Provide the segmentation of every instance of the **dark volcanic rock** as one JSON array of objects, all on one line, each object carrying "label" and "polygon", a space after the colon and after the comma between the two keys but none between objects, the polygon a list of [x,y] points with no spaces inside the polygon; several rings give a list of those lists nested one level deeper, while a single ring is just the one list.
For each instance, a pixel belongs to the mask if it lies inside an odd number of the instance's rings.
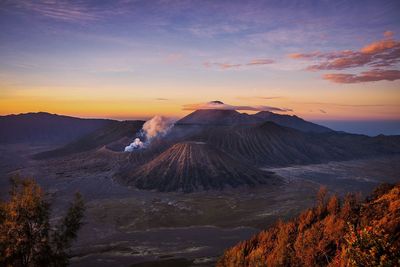
[{"label": "dark volcanic rock", "polygon": [[237,160],[222,151],[202,142],[187,141],[187,142],[178,143],[162,153],[149,162],[137,168],[126,174],[125,182],[132,184],[141,189],[155,189],[159,191],[180,191],[189,192],[198,190],[221,189],[227,186],[232,187],[243,185],[253,186],[259,184],[277,185],[282,182],[278,177],[269,172],[265,172]]}]

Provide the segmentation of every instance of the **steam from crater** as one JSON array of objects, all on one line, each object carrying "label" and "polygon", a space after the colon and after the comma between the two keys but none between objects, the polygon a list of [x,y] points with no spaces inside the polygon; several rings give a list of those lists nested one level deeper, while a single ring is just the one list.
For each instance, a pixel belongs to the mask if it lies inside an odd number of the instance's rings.
[{"label": "steam from crater", "polygon": [[132,152],[137,149],[140,149],[144,147],[144,143],[139,139],[141,138],[135,138],[134,142],[133,142],[128,146],[125,147],[124,151],[127,152]]},{"label": "steam from crater", "polygon": [[156,115],[145,123],[144,124],[141,131],[139,135],[130,145],[125,147],[125,152],[132,152],[135,150],[144,148],[148,146],[154,138],[159,137],[165,136],[174,125],[172,120],[168,118],[161,116]]},{"label": "steam from crater", "polygon": [[158,136],[163,136],[169,132],[169,131],[173,126],[173,122],[172,120],[162,116],[156,116],[153,117],[153,118],[149,120],[143,125],[142,129],[144,132],[147,140],[150,140]]}]

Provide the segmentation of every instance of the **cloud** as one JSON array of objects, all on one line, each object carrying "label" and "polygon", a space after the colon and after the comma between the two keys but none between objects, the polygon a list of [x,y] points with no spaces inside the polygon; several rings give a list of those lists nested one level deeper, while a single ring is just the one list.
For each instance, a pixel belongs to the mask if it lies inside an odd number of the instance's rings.
[{"label": "cloud", "polygon": [[91,21],[99,19],[99,16],[86,8],[86,6],[79,4],[74,4],[67,2],[56,2],[39,1],[35,2],[29,1],[17,1],[16,4],[18,7],[30,10],[35,12],[43,16],[60,20],[67,21]]},{"label": "cloud", "polygon": [[276,61],[269,59],[255,59],[246,64],[247,66],[258,65],[265,65],[274,63]]},{"label": "cloud", "polygon": [[365,54],[373,54],[385,52],[390,49],[395,48],[399,48],[399,46],[400,42],[392,39],[386,39],[375,42],[374,42],[366,46],[361,49],[361,52]]},{"label": "cloud", "polygon": [[323,75],[323,79],[338,83],[350,83],[367,82],[385,80],[393,81],[399,79],[397,70],[391,70],[386,68],[392,67],[400,62],[400,41],[394,40],[393,37],[393,32],[387,30],[384,34],[384,39],[368,44],[358,50],[347,50],[328,52],[324,52],[316,51],[308,53],[297,53],[289,54],[288,56],[293,59],[298,59],[315,61],[316,63],[307,67],[306,70],[312,71],[333,70],[343,70],[361,67],[368,67],[372,69],[358,74],[336,73]]},{"label": "cloud", "polygon": [[271,59],[261,58],[257,58],[259,59],[253,59],[248,62],[244,63],[236,63],[234,64],[230,63],[210,62],[204,62],[203,65],[204,67],[209,68],[215,66],[221,69],[227,69],[243,67],[248,66],[258,66],[267,65],[275,63],[275,61]]},{"label": "cloud", "polygon": [[328,52],[321,52],[317,51],[309,53],[297,53],[289,54],[288,56],[293,59],[301,59],[318,61],[317,63],[308,67],[307,70],[315,71],[320,70],[342,70],[351,68],[367,66],[378,67],[387,67],[392,66],[400,62],[400,41],[392,39],[393,35],[393,32],[384,32],[385,39],[371,43],[356,51],[351,50],[347,50]]},{"label": "cloud", "polygon": [[267,106],[262,105],[252,106],[245,105],[241,106],[237,105],[233,105],[225,104],[219,101],[212,101],[205,103],[187,104],[183,106],[183,110],[193,110],[208,109],[229,110],[253,111],[271,111],[284,112],[293,111],[292,109]]},{"label": "cloud", "polygon": [[155,98],[155,100],[160,101],[166,101],[170,99],[166,98]]},{"label": "cloud", "polygon": [[243,65],[241,64],[237,64],[221,63],[212,63],[222,69],[227,69],[240,67]]},{"label": "cloud", "polygon": [[358,75],[356,74],[327,74],[323,75],[323,79],[331,81],[337,83],[351,83],[370,82],[386,80],[388,81],[392,81],[400,79],[400,71],[398,70],[383,70],[375,69],[370,71],[360,72],[362,73]]},{"label": "cloud", "polygon": [[319,51],[315,51],[317,52],[305,53],[292,53],[288,55],[290,58],[295,59],[311,59],[317,57],[321,54]]},{"label": "cloud", "polygon": [[69,22],[81,22],[96,21],[101,19],[109,15],[118,15],[126,13],[126,8],[121,4],[122,2],[117,5],[110,6],[110,8],[104,9],[95,6],[89,1],[52,1],[41,0],[37,1],[17,0],[13,1],[10,1],[10,5],[15,7],[21,10],[25,10],[30,11],[45,17],[62,21]]},{"label": "cloud", "polygon": [[391,31],[385,31],[384,33],[384,37],[388,38],[392,38],[394,35],[395,34]]}]

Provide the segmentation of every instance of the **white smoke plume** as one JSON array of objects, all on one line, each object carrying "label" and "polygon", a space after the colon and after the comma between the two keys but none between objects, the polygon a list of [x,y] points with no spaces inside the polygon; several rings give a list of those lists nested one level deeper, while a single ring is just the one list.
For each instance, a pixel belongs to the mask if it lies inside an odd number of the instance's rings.
[{"label": "white smoke plume", "polygon": [[157,115],[152,118],[145,123],[142,128],[144,132],[147,139],[148,140],[150,140],[155,137],[160,136],[164,136],[173,126],[173,122],[172,120],[162,116]]},{"label": "white smoke plume", "polygon": [[174,123],[171,119],[161,116],[156,115],[151,119],[145,122],[142,128],[140,135],[145,138],[144,142],[138,137],[128,146],[125,147],[125,152],[132,152],[135,150],[144,148],[150,144],[153,138],[161,137],[168,133],[171,128],[173,127]]},{"label": "white smoke plume", "polygon": [[132,152],[137,149],[140,149],[144,147],[144,143],[139,139],[141,138],[135,138],[134,142],[133,142],[128,146],[126,146],[124,151],[127,152]]}]

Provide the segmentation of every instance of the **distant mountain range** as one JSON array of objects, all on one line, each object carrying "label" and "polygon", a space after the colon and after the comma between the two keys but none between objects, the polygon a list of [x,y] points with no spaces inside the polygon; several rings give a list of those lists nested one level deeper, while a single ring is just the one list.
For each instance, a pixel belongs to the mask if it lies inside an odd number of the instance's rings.
[{"label": "distant mountain range", "polygon": [[[133,185],[141,189],[190,192],[198,190],[219,189],[244,185],[266,184],[272,186],[283,183],[277,176],[258,168],[328,162],[396,154],[400,154],[400,136],[381,136],[373,137],[337,132],[319,125],[308,122],[296,116],[281,115],[270,112],[260,112],[253,115],[245,114],[232,110],[197,110],[177,122],[167,135],[153,139],[145,149],[141,149],[125,155],[123,149],[132,142],[142,128],[144,121],[122,121],[81,119],[44,113],[5,116],[0,119],[0,124],[5,131],[1,131],[2,142],[23,142],[36,143],[44,142],[60,144],[58,148],[35,155],[33,159],[49,159],[93,151],[93,156],[105,155],[119,161],[120,170],[113,177],[125,184]],[[101,154],[97,153],[101,149]]]},{"label": "distant mountain range", "polygon": [[303,119],[296,116],[282,115],[267,111],[262,111],[252,115],[244,113],[240,113],[234,110],[226,110],[205,109],[201,110],[197,110],[181,119],[176,122],[177,125],[216,125],[222,126],[244,124],[255,124],[265,122],[273,122],[279,125],[299,130],[305,132],[313,132],[317,133],[332,132],[333,130],[323,126],[303,120]]},{"label": "distant mountain range", "polygon": [[112,122],[112,120],[104,119],[84,119],[47,113],[43,112],[37,113],[28,113],[24,114],[0,116],[0,143],[9,143],[60,144],[64,144],[71,142],[84,135],[92,132]]},{"label": "distant mountain range", "polygon": [[[44,144],[65,144],[79,142],[78,138],[82,138],[89,134],[94,134],[87,137],[86,141],[82,140],[81,144],[85,143],[92,138],[101,138],[95,141],[100,144],[107,144],[117,140],[121,136],[115,133],[119,131],[129,130],[128,124],[120,123],[119,121],[107,119],[85,119],[42,112],[13,115],[0,116],[0,143],[19,143],[23,142],[27,143]],[[197,110],[176,122],[176,126],[183,125],[209,125],[215,126],[244,125],[257,124],[268,121],[274,122],[279,125],[296,129],[306,132],[332,132],[331,129],[306,121],[296,116],[282,115],[264,111],[251,115],[238,112],[234,110]],[[96,148],[96,144],[87,148]],[[139,126],[142,122],[137,121]],[[106,137],[107,133],[111,136]]]}]

